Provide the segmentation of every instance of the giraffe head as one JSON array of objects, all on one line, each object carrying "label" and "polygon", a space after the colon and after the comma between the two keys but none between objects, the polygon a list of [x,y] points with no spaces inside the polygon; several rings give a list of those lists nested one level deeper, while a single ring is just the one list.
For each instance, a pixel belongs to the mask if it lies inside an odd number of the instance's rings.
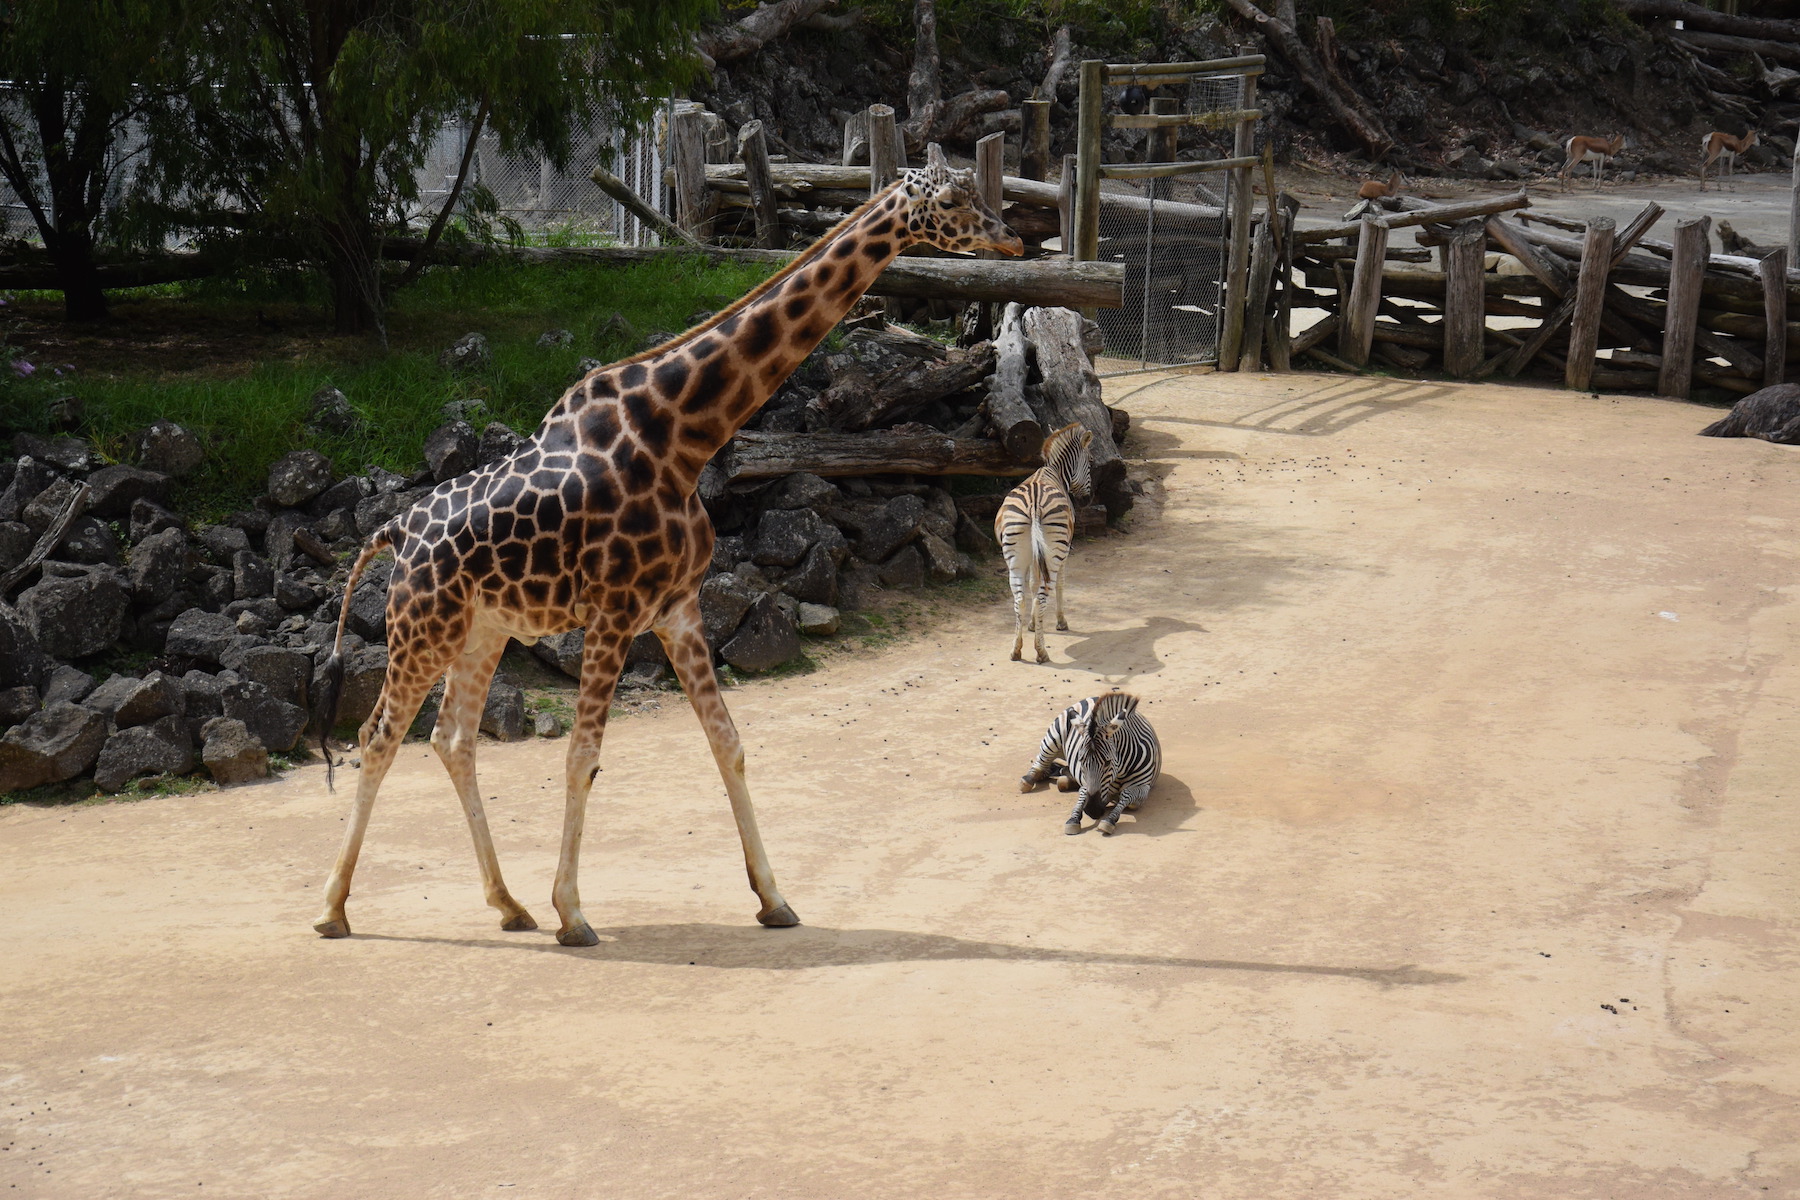
[{"label": "giraffe head", "polygon": [[1024,248],[1021,241],[978,196],[973,170],[951,169],[938,145],[933,142],[928,149],[928,164],[923,168],[903,172],[900,185],[907,199],[906,225],[914,241],[953,251],[990,251],[1019,256]]}]

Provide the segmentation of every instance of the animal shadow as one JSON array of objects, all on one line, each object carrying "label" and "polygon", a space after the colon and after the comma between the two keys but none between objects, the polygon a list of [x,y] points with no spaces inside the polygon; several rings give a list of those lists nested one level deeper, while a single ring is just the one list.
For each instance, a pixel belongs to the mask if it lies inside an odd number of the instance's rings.
[{"label": "animal shadow", "polygon": [[1153,674],[1164,669],[1165,664],[1155,651],[1158,639],[1177,633],[1207,631],[1201,625],[1167,616],[1147,617],[1140,625],[1123,629],[1099,631],[1086,636],[1063,649],[1071,661],[1070,666],[1114,679]]}]

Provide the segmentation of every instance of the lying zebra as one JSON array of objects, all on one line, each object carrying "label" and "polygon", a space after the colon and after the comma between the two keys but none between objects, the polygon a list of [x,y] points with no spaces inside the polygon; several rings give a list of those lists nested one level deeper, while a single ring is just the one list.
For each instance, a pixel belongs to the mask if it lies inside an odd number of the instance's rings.
[{"label": "lying zebra", "polygon": [[1153,728],[1137,710],[1138,697],[1117,691],[1079,701],[1052,720],[1036,758],[1021,780],[1021,792],[1028,792],[1055,775],[1059,790],[1080,792],[1063,830],[1071,835],[1081,832],[1083,814],[1099,818],[1098,827],[1104,836],[1111,836],[1123,811],[1137,811],[1160,773],[1160,746]]},{"label": "lying zebra", "polygon": [[1093,434],[1075,422],[1053,432],[1042,446],[1045,465],[1007,494],[995,516],[995,536],[1006,560],[1015,609],[1015,644],[1010,658],[1020,661],[1026,629],[1034,633],[1036,661],[1049,662],[1042,625],[1048,614],[1050,587],[1055,586],[1056,629],[1069,629],[1063,610],[1062,569],[1069,555],[1077,503],[1086,503],[1092,496],[1090,473]]}]

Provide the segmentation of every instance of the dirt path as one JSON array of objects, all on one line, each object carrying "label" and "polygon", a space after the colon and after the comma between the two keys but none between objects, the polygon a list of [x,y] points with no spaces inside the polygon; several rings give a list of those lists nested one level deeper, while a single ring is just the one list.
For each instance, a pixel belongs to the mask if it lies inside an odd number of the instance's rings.
[{"label": "dirt path", "polygon": [[[0,1013],[0,1192],[35,1196],[1050,1197],[1768,1197],[1800,1194],[1800,829],[1792,799],[1800,771],[1799,458],[1791,448],[1692,436],[1713,413],[1665,402],[1343,378],[1204,376],[1114,383],[1168,504],[1133,535],[1079,548],[1051,668],[1007,662],[1010,622],[997,610],[968,612],[926,639],[733,695],[776,870],[805,927],[757,928],[717,775],[683,705],[611,731],[586,843],[586,907],[604,941],[587,952],[559,949],[548,932],[503,935],[482,904],[462,819],[429,750],[408,747],[377,808],[344,942],[307,930],[347,803],[311,768],[272,785],[176,800],[0,813]],[[1017,795],[1014,782],[1056,706],[1110,682],[1140,690],[1168,752],[1165,780],[1117,838],[1062,836],[1060,795]],[[508,878],[545,924],[559,808],[558,747],[484,745],[484,786]]]}]

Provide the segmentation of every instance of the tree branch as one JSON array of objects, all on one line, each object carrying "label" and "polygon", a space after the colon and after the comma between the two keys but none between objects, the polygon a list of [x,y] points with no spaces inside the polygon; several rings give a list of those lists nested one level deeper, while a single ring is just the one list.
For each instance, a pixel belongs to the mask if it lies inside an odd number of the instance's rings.
[{"label": "tree branch", "polygon": [[448,196],[433,221],[423,241],[423,253],[409,265],[389,290],[393,291],[408,285],[417,278],[427,264],[430,253],[437,244],[449,217],[459,200],[478,147],[480,137],[490,110],[490,100],[484,96],[473,119],[456,178]]}]

